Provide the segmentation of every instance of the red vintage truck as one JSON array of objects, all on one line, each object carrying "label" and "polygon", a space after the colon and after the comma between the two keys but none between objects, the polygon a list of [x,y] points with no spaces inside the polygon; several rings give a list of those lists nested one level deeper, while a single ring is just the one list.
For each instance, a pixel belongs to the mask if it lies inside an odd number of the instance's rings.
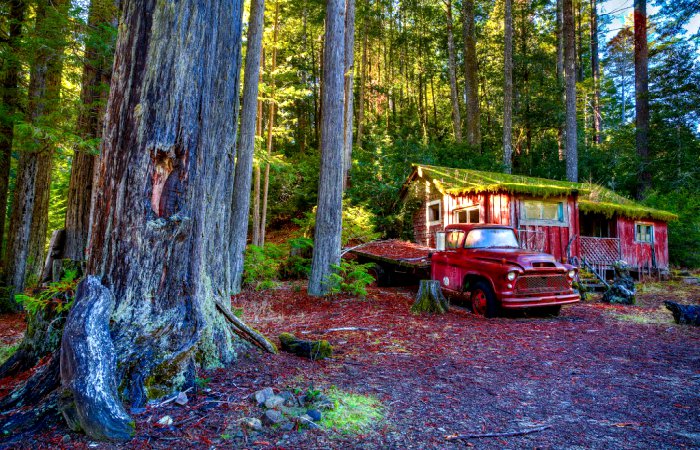
[{"label": "red vintage truck", "polygon": [[562,305],[578,302],[581,298],[572,286],[578,270],[570,265],[560,263],[551,255],[520,248],[515,230],[507,226],[480,224],[460,224],[447,226],[445,231],[437,234],[437,249],[432,249],[398,241],[383,241],[352,251],[361,262],[373,262],[378,283],[382,285],[416,281],[429,275],[431,279],[439,281],[447,295],[460,296],[468,294],[474,314],[495,318],[501,310],[533,308],[554,315],[558,314]]}]

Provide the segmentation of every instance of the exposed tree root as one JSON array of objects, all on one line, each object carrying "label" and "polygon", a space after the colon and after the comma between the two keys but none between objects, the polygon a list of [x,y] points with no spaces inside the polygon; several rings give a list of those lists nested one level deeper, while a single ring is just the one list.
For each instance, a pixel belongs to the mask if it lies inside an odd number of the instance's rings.
[{"label": "exposed tree root", "polygon": [[215,300],[217,306],[227,320],[234,325],[234,332],[240,336],[262,349],[270,353],[277,354],[278,351],[274,344],[271,342],[264,336],[247,325],[228,310],[219,300]]},{"label": "exposed tree root", "polygon": [[439,281],[433,280],[420,280],[419,290],[415,302],[411,308],[411,312],[416,314],[425,313],[435,313],[442,314],[448,311],[448,303],[442,292]]}]

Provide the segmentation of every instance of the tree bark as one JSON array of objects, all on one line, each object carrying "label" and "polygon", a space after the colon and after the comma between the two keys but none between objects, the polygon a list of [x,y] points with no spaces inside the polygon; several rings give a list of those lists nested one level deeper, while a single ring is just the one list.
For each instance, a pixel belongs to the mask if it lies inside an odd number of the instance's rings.
[{"label": "tree bark", "polygon": [[321,163],[312,265],[308,289],[309,295],[325,295],[328,291],[327,278],[333,271],[332,266],[340,263],[341,232],[342,226],[343,142],[344,49],[345,35],[345,5],[343,0],[327,0],[326,21],[326,32],[323,67],[321,150]]},{"label": "tree bark", "polygon": [[368,39],[368,33],[367,20],[365,17],[363,28],[362,58],[361,60],[360,77],[358,99],[358,108],[356,145],[361,148],[364,128],[365,91],[365,86],[367,75],[368,57],[367,53]]},{"label": "tree bark", "polygon": [[277,66],[277,46],[279,27],[279,1],[276,1],[275,6],[274,28],[273,35],[273,46],[270,76],[271,98],[269,102],[269,115],[267,127],[267,160],[265,166],[265,172],[263,189],[259,239],[259,245],[263,246],[265,241],[268,203],[270,172],[270,162],[273,150],[273,135],[275,120],[277,109],[277,102],[275,96],[275,73]]},{"label": "tree bark", "polygon": [[[48,220],[48,209],[54,145],[49,138],[40,137],[34,139],[30,148],[21,153],[18,163],[18,171],[8,238],[8,250],[6,254],[6,282],[16,293],[24,291],[26,276],[38,275],[43,267],[45,242]],[[60,101],[65,31],[69,2],[65,0],[58,0],[50,4],[45,0],[37,3],[36,12],[35,35],[46,43],[36,51],[30,72],[28,112],[29,119],[35,127],[50,126]]]},{"label": "tree bark", "polygon": [[235,170],[232,208],[231,229],[231,246],[232,294],[240,294],[242,283],[244,259],[249,224],[251,183],[253,165],[257,116],[261,52],[264,27],[264,0],[251,0],[251,7],[247,36],[247,43],[243,90],[243,105],[241,110],[240,131],[240,139]]},{"label": "tree bark", "polygon": [[433,313],[442,314],[447,312],[449,308],[447,300],[442,293],[440,282],[436,280],[420,280],[419,289],[415,302],[411,307],[411,312],[415,314],[426,313]]},{"label": "tree bark", "polygon": [[348,186],[350,172],[352,165],[353,127],[353,99],[354,65],[354,44],[355,22],[355,0],[346,0],[345,32],[344,47],[345,58],[344,65],[344,74],[345,78],[344,91],[344,160],[345,164],[344,169],[344,188]]},{"label": "tree bark", "polygon": [[[260,209],[261,187],[261,175],[260,164],[254,162],[254,178],[253,182],[254,186],[253,190],[252,235],[252,245],[260,246]],[[257,110],[256,133],[262,140],[263,134],[263,105],[262,100],[259,99],[257,103]],[[259,84],[262,84],[262,72],[264,69],[264,48],[261,52],[261,66],[259,78]]]},{"label": "tree bark", "polygon": [[576,91],[575,28],[572,0],[562,0],[563,4],[563,22],[564,44],[566,109],[565,145],[566,167],[566,176],[568,181],[577,182],[578,178],[577,132],[576,107]]},{"label": "tree bark", "polygon": [[19,111],[19,102],[20,92],[18,88],[21,63],[19,57],[23,34],[23,27],[27,5],[26,0],[11,0],[9,4],[9,15],[8,54],[2,65],[2,103],[4,107],[4,113],[0,122],[0,260],[4,254],[3,238],[6,222],[10,173],[16,116]]},{"label": "tree bark", "polygon": [[[476,50],[475,21],[474,16],[474,0],[463,0],[463,19],[464,63],[466,98],[466,140],[469,145],[477,147],[481,146],[480,119],[480,115],[478,83],[478,64]],[[512,41],[512,17],[511,19],[511,43]]]},{"label": "tree bark", "polygon": [[446,0],[447,39],[448,47],[448,69],[450,88],[450,94],[452,110],[453,130],[456,143],[461,143],[462,139],[461,118],[459,102],[459,95],[456,77],[456,63],[455,48],[453,32],[453,26],[452,5],[451,0]]},{"label": "tree bark", "polygon": [[590,18],[591,66],[593,82],[593,124],[594,132],[593,141],[596,145],[601,143],[601,125],[600,90],[600,68],[598,50],[598,25],[597,0],[590,0]]},{"label": "tree bark", "polygon": [[[86,42],[80,99],[81,106],[77,123],[77,132],[83,140],[93,140],[101,138],[104,114],[104,107],[109,93],[105,88],[110,82],[114,48],[113,43],[100,41],[99,45],[111,44],[107,49],[101,48],[92,38]],[[76,150],[72,161],[65,222],[66,238],[63,257],[74,260],[84,260],[88,239],[93,180],[97,157],[94,152]],[[114,0],[91,0],[88,21],[89,32],[96,32],[106,27],[116,29],[118,8]]]},{"label": "tree bark", "polygon": [[[224,316],[216,310],[217,299],[228,306],[230,287],[229,246],[239,80],[242,2],[236,0],[205,3],[189,0],[169,4],[152,0],[127,0],[123,7],[98,175],[87,264],[88,277],[81,284],[63,336],[61,374],[62,385],[74,393],[71,421],[76,421],[93,438],[122,439],[129,430],[129,418],[113,405],[121,404],[110,384],[128,387],[121,393],[136,407],[157,392],[172,392],[194,383],[194,362],[211,367],[233,361],[236,340]],[[85,343],[102,342],[101,352],[82,352]],[[104,314],[101,309],[113,298],[114,307]],[[85,310],[98,307],[97,314],[85,314]],[[110,420],[95,420],[111,411]],[[96,388],[99,396],[90,395]]]},{"label": "tree bark", "polygon": [[634,48],[635,82],[636,142],[637,152],[640,162],[638,182],[636,193],[636,198],[641,200],[645,197],[646,193],[651,187],[652,178],[649,169],[649,113],[648,72],[648,56],[647,23],[646,0],[634,0]]},{"label": "tree bark", "polygon": [[512,157],[513,153],[512,142],[512,121],[513,87],[513,34],[512,11],[512,0],[505,0],[504,50],[504,122],[503,126],[504,168],[505,173],[512,173]]},{"label": "tree bark", "polygon": [[556,68],[557,78],[560,83],[563,79],[564,72],[563,43],[563,13],[562,0],[556,0],[556,29],[557,51],[557,63]]}]

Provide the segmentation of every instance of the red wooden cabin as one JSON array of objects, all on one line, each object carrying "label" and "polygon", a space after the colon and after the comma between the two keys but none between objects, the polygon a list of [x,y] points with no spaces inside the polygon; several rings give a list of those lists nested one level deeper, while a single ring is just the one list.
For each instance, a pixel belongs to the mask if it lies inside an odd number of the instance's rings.
[{"label": "red wooden cabin", "polygon": [[667,221],[675,219],[674,214],[645,207],[596,184],[566,182],[514,175],[415,164],[413,170],[404,185],[401,194],[404,201],[416,207],[413,217],[414,236],[417,243],[434,247],[435,232],[455,223],[488,223],[512,226],[517,229],[522,247],[553,254],[557,259],[580,265],[584,262],[601,275],[612,268],[612,263],[623,259],[637,272],[668,269]]}]

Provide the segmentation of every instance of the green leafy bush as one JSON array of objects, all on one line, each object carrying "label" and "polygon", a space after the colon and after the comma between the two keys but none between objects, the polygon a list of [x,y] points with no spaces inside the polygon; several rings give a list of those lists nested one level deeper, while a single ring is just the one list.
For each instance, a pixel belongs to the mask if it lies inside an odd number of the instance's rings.
[{"label": "green leafy bush", "polygon": [[[345,246],[352,243],[362,243],[371,241],[379,238],[381,234],[376,232],[374,227],[375,219],[374,214],[368,209],[360,205],[351,205],[349,200],[344,199],[342,220],[343,222],[341,244]],[[294,223],[300,226],[303,237],[310,238],[313,234],[315,223],[316,207],[309,211],[307,211],[301,219],[293,219]]]},{"label": "green leafy bush", "polygon": [[43,288],[36,294],[23,293],[15,295],[15,301],[21,305],[29,314],[34,314],[50,305],[52,305],[59,314],[68,310],[72,306],[78,281],[77,277],[78,269],[65,270],[62,280],[58,282],[49,283],[47,287]]},{"label": "green leafy bush", "polygon": [[273,288],[278,285],[279,273],[280,267],[284,253],[283,249],[276,245],[267,243],[262,247],[253,245],[249,245],[246,250],[244,262],[244,276],[243,280],[245,284],[251,286],[256,290],[263,290]]},{"label": "green leafy bush", "polygon": [[363,297],[367,295],[366,287],[374,282],[374,277],[367,272],[372,267],[373,263],[361,264],[354,261],[342,259],[340,265],[333,265],[333,272],[326,277],[325,283],[328,287],[328,292],[332,295],[344,293]]},{"label": "green leafy bush", "polygon": [[288,242],[290,248],[288,256],[281,266],[280,270],[280,274],[283,279],[304,279],[309,277],[311,267],[313,243],[312,239],[305,237],[290,239]]}]

